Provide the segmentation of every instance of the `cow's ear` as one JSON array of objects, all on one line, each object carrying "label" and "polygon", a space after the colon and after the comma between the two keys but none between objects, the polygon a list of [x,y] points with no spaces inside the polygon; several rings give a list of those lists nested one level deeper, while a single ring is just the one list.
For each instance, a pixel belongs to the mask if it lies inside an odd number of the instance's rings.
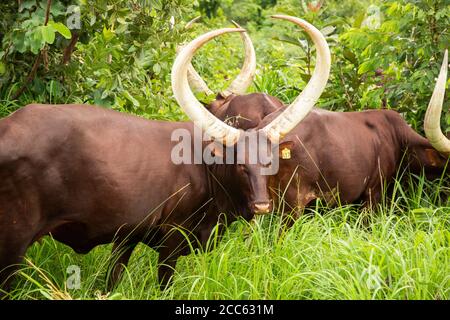
[{"label": "cow's ear", "polygon": [[206,146],[207,152],[209,152],[211,156],[218,158],[223,158],[224,156],[224,147],[221,143],[217,142],[211,142]]},{"label": "cow's ear", "polygon": [[216,95],[216,100],[225,100],[226,97],[220,92]]},{"label": "cow's ear", "polygon": [[445,161],[443,157],[438,151],[434,149],[428,148],[429,149],[425,149],[426,161],[429,165],[433,167],[437,167],[441,165],[443,161]]},{"label": "cow's ear", "polygon": [[292,155],[292,151],[295,145],[296,144],[292,141],[284,141],[279,144],[279,158],[286,160],[291,159]]}]

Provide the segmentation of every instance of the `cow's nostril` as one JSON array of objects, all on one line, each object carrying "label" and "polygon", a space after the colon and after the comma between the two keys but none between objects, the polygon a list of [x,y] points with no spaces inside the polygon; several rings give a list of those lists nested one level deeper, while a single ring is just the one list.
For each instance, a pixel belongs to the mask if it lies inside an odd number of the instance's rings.
[{"label": "cow's nostril", "polygon": [[269,212],[270,210],[270,204],[268,203],[257,203],[259,204],[254,204],[255,209],[255,213],[258,214],[264,214]]}]

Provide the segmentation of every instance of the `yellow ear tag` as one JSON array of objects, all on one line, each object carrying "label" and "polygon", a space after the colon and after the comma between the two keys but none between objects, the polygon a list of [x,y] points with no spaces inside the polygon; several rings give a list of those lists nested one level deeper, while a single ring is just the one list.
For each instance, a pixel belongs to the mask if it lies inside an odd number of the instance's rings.
[{"label": "yellow ear tag", "polygon": [[281,158],[284,159],[290,159],[291,157],[291,153],[290,149],[287,148],[283,148],[285,149],[282,149],[281,154]]}]

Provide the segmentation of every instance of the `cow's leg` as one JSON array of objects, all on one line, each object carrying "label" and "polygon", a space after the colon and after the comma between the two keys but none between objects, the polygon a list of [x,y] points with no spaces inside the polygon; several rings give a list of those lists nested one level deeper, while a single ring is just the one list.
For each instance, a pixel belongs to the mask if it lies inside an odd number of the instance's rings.
[{"label": "cow's leg", "polygon": [[173,275],[175,270],[176,262],[180,254],[165,252],[171,250],[161,250],[159,255],[158,264],[158,278],[160,285],[161,290],[165,289],[171,285]]},{"label": "cow's leg", "polygon": [[361,225],[362,227],[367,228],[369,227],[373,210],[380,203],[382,196],[382,190],[381,186],[376,186],[371,188],[367,188],[363,195],[361,199],[363,204],[362,207],[360,219]]},{"label": "cow's leg", "polygon": [[[10,289],[11,284],[13,277],[14,272],[16,271],[20,262],[22,258],[20,253],[16,252],[12,252],[4,256],[3,251],[0,255],[0,299],[3,298]],[[8,250],[9,252],[9,247]]]},{"label": "cow's leg", "polygon": [[282,219],[281,223],[283,228],[279,231],[281,232],[286,231],[284,230],[290,229],[298,218],[303,214],[304,208],[303,206],[297,206],[292,210],[288,212],[283,212],[282,215]]},{"label": "cow's leg", "polygon": [[158,277],[160,284],[161,291],[165,289],[171,284],[177,260],[186,250],[186,240],[183,235],[179,232],[174,232],[168,236],[163,245],[159,248],[158,271]]},{"label": "cow's leg", "polygon": [[[14,274],[20,265],[28,247],[32,244],[34,240],[38,239],[45,232],[39,232],[39,212],[38,208],[33,207],[33,201],[25,199],[4,198],[4,194],[0,199],[1,206],[0,209],[0,292],[7,293],[10,289]],[[17,203],[27,204],[19,207]]]},{"label": "cow's leg", "polygon": [[13,275],[18,268],[25,254],[26,250],[30,243],[30,239],[25,239],[22,237],[15,238],[11,237],[6,237],[3,235],[0,239],[0,300],[10,289],[11,283],[13,279]]},{"label": "cow's leg", "polygon": [[290,228],[295,222],[303,214],[306,207],[311,201],[317,198],[316,194],[311,187],[306,186],[299,188],[289,187],[286,192],[284,200],[286,203],[285,207],[290,208],[290,210],[282,212],[282,226],[286,229]]},{"label": "cow's leg", "polygon": [[373,209],[381,200],[382,194],[382,190],[381,186],[376,186],[374,187],[370,187],[365,190],[363,194],[361,199],[363,203],[363,208],[366,209]]},{"label": "cow's leg", "polygon": [[114,242],[112,250],[112,254],[109,268],[107,277],[107,291],[109,292],[113,290],[121,278],[125,267],[126,267],[133,251],[137,245],[136,243],[120,242]]}]

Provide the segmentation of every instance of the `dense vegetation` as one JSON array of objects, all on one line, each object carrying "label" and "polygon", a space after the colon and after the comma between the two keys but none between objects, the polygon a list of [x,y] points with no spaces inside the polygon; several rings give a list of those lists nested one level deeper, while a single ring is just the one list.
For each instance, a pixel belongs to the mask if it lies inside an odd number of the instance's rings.
[{"label": "dense vegetation", "polygon": [[[323,108],[342,111],[388,108],[398,110],[414,128],[421,132],[424,114],[445,49],[449,47],[450,7],[447,0],[350,0],[346,1],[272,0],[125,0],[18,0],[0,3],[0,115],[5,116],[27,103],[90,103],[155,119],[186,119],[173,99],[170,84],[170,70],[176,46],[207,30],[231,25],[233,19],[249,30],[257,52],[258,72],[251,91],[269,93],[288,103],[302,90],[314,68],[314,49],[305,35],[290,24],[270,19],[270,14],[283,13],[304,18],[321,29],[331,46],[333,63],[329,84],[318,105]],[[160,293],[156,278],[156,253],[143,246],[135,251],[123,282],[113,293],[103,293],[109,246],[99,247],[86,256],[77,255],[68,248],[48,238],[30,248],[12,298],[283,298],[292,299],[315,298],[407,298],[450,299],[450,203],[440,197],[447,192],[448,181],[425,182],[421,177],[407,177],[408,187],[398,185],[377,210],[369,213],[351,205],[335,209],[318,207],[300,220],[284,236],[278,236],[279,219],[276,215],[260,218],[250,224],[239,222],[232,225],[221,242],[211,239],[212,252],[202,252],[180,259],[173,288]],[[201,49],[194,62],[196,68],[212,89],[219,92],[239,71],[243,52],[238,35],[230,35],[213,41]],[[81,289],[68,289],[66,280],[71,276],[67,271],[69,265],[81,266]],[[203,19],[189,30],[184,29],[186,22],[201,14]],[[443,117],[443,128],[450,127],[450,117]],[[212,97],[200,97],[204,102]],[[449,105],[447,96],[444,107]]]}]

